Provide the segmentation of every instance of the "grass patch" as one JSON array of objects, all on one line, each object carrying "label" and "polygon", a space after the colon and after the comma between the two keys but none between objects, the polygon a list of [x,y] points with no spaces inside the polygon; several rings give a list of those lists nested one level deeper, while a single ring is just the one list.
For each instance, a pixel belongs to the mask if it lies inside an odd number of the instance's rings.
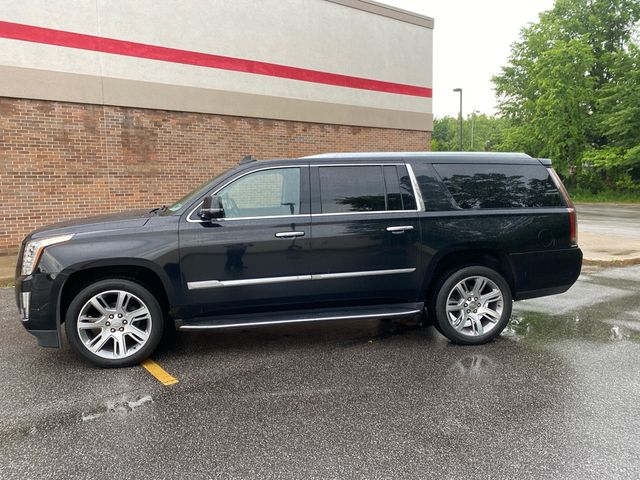
[{"label": "grass patch", "polygon": [[615,191],[604,191],[596,193],[583,190],[570,190],[569,192],[571,199],[575,202],[600,203],[640,203],[640,193],[623,192]]}]

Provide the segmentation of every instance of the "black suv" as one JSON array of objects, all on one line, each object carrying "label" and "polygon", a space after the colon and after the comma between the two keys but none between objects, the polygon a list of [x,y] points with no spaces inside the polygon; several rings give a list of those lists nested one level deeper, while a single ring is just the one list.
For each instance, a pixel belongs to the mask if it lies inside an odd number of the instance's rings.
[{"label": "black suv", "polygon": [[564,292],[578,279],[583,255],[577,245],[575,209],[549,161],[521,154],[473,153],[360,153],[319,155],[291,160],[245,161],[170,206],[55,224],[33,232],[22,242],[16,274],[16,297],[22,321],[41,346],[60,347],[62,323],[72,348],[84,359],[105,367],[136,364],[154,351],[167,325],[184,331],[328,320],[414,317],[424,314],[443,335],[458,344],[483,344],[500,334],[510,318],[512,301]]}]

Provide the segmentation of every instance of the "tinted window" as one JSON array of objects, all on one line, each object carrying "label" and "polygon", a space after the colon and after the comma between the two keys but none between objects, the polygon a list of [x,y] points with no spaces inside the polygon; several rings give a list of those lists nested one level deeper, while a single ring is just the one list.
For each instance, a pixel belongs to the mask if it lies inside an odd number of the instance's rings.
[{"label": "tinted window", "polygon": [[449,211],[455,209],[451,197],[444,187],[432,165],[428,163],[415,162],[417,163],[412,163],[412,167],[416,176],[417,182],[421,192],[426,211]]},{"label": "tinted window", "polygon": [[386,210],[385,199],[385,184],[381,166],[347,166],[343,167],[319,167],[321,203],[323,213],[335,213],[355,211],[382,211]]},{"label": "tinted window", "polygon": [[258,171],[244,176],[235,181],[218,192],[224,211],[225,218],[253,217],[260,216],[288,215],[300,213],[300,168],[282,168]]},{"label": "tinted window", "polygon": [[396,167],[397,168],[400,179],[401,195],[403,207],[404,210],[413,210],[417,209],[417,206],[412,186],[410,177],[405,165]]},{"label": "tinted window", "polygon": [[384,173],[384,177],[387,195],[387,210],[403,210],[400,182],[396,166],[384,166],[383,169]]},{"label": "tinted window", "polygon": [[437,164],[433,166],[440,176],[459,207],[465,209],[498,208],[543,207],[563,206],[560,194],[551,179],[547,170],[543,166],[529,165],[451,164]]}]

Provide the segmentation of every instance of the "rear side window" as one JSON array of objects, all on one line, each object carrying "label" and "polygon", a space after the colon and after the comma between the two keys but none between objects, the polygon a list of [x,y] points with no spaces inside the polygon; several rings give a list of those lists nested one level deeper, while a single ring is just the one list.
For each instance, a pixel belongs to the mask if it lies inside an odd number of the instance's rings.
[{"label": "rear side window", "polygon": [[419,189],[420,188],[426,211],[447,211],[456,210],[451,197],[440,180],[436,172],[431,164],[424,162],[416,162],[412,164],[415,174]]},{"label": "rear side window", "polygon": [[482,209],[550,207],[564,206],[560,193],[550,177],[547,169],[540,165],[466,164],[435,164],[434,167],[457,204],[461,209]]},{"label": "rear side window", "polygon": [[319,167],[321,213],[332,213],[405,210],[416,210],[416,204],[406,167],[393,165],[375,165],[371,166],[335,166]]}]

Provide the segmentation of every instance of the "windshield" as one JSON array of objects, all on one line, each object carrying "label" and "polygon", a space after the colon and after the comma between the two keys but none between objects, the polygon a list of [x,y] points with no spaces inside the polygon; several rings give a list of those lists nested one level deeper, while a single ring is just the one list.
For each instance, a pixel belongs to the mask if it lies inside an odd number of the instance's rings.
[{"label": "windshield", "polygon": [[185,206],[189,204],[197,198],[205,193],[208,189],[210,185],[215,179],[215,178],[206,181],[190,192],[173,204],[166,208],[165,212],[175,212],[179,210]]}]

